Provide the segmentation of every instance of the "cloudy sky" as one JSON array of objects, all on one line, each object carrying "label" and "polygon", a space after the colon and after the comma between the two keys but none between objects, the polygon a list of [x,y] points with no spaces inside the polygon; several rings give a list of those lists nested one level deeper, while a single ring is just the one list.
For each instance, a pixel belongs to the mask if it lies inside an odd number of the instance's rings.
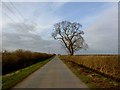
[{"label": "cloudy sky", "polygon": [[65,20],[72,22],[78,22],[84,26],[80,29],[86,33],[83,36],[89,46],[88,50],[82,50],[77,52],[77,54],[114,54],[118,53],[118,3],[116,2],[2,2],[2,23],[0,24],[0,28],[2,28],[2,48],[4,49],[11,50],[22,49],[40,52],[53,53],[62,54],[66,54],[65,50],[61,46],[60,42],[56,41],[52,38],[51,34],[53,31],[53,25],[58,22]]}]

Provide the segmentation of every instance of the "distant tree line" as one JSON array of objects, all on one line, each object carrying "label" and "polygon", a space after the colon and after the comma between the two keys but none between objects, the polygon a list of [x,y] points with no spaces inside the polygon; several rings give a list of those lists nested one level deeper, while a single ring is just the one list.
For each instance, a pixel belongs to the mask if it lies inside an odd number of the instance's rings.
[{"label": "distant tree line", "polygon": [[55,55],[53,54],[49,54],[36,52],[26,51],[20,49],[12,52],[9,52],[5,50],[6,51],[2,52],[2,73],[3,75],[17,70],[21,69],[36,63],[42,61],[51,57]]}]

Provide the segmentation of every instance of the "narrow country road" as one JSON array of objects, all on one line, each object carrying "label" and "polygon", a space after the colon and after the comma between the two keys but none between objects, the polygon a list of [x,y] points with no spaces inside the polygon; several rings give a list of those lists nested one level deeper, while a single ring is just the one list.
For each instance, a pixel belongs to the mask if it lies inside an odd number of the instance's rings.
[{"label": "narrow country road", "polygon": [[78,79],[69,69],[56,55],[54,58],[40,69],[39,69],[25,79],[14,87],[15,88],[87,88],[87,86]]}]

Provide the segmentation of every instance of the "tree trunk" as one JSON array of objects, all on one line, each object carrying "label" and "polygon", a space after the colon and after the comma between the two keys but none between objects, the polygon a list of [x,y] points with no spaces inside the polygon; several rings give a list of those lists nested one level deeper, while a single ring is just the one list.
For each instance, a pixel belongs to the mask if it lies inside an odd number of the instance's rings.
[{"label": "tree trunk", "polygon": [[70,56],[74,55],[72,54],[74,53],[70,53]]},{"label": "tree trunk", "polygon": [[70,53],[70,56],[74,55],[73,49]]},{"label": "tree trunk", "polygon": [[74,53],[74,51],[72,45],[69,45],[69,51],[71,57]]}]

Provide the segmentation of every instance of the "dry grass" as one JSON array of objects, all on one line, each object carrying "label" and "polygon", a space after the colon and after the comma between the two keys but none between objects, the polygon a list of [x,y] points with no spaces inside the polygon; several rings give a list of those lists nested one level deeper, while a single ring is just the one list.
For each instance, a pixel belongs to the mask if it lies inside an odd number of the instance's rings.
[{"label": "dry grass", "polygon": [[90,68],[99,72],[106,74],[110,76],[112,76],[116,78],[119,78],[120,76],[120,60],[118,60],[118,55],[77,55],[75,56],[62,56],[61,58],[68,61],[72,61],[80,65],[82,65],[86,67]]},{"label": "dry grass", "polygon": [[[120,82],[114,81],[116,80],[111,79],[99,74],[99,73],[94,72],[94,71],[87,68],[83,67],[80,65],[76,63],[72,62],[68,60],[69,61],[65,60],[62,59],[62,60],[70,69],[76,76],[88,86],[90,90],[97,90],[98,89],[103,90],[103,88],[109,89],[113,89],[117,90],[120,86]],[[62,57],[63,56],[59,57],[62,58]]]}]

